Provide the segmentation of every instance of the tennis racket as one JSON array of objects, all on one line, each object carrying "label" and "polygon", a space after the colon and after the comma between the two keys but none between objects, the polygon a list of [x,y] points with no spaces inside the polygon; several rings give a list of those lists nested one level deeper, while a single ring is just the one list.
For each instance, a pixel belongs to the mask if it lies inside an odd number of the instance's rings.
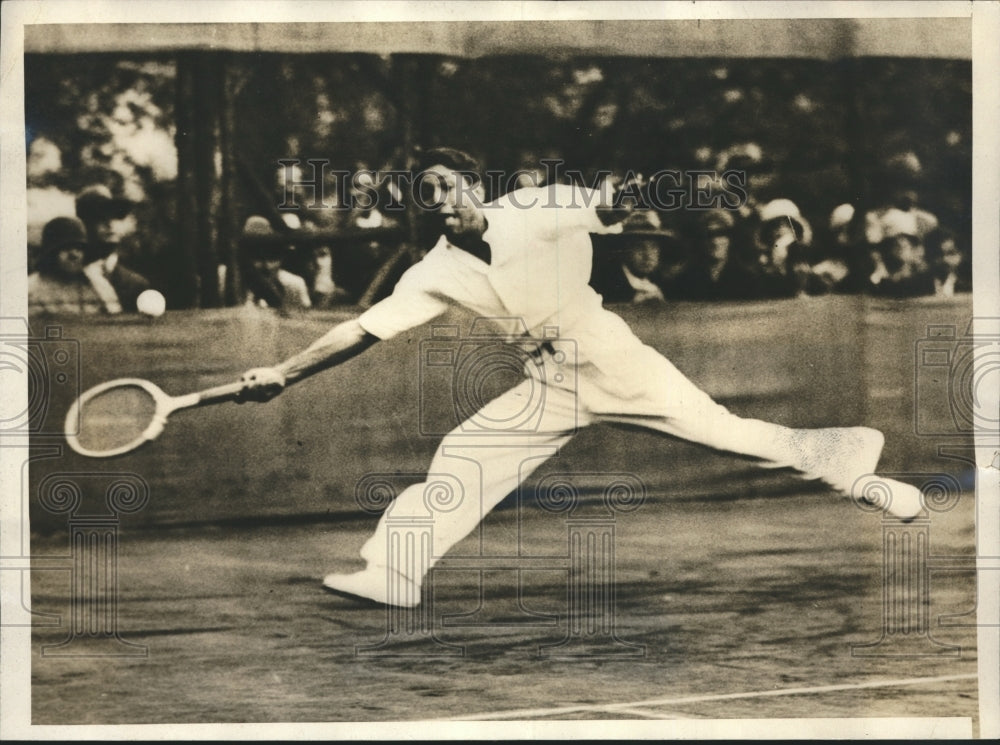
[{"label": "tennis racket", "polygon": [[153,383],[139,378],[123,378],[106,382],[89,389],[76,400],[67,413],[64,430],[67,442],[76,453],[93,458],[106,458],[128,453],[157,438],[162,432],[170,415],[179,410],[235,400],[244,386],[242,382],[231,383],[180,396],[170,396]]}]

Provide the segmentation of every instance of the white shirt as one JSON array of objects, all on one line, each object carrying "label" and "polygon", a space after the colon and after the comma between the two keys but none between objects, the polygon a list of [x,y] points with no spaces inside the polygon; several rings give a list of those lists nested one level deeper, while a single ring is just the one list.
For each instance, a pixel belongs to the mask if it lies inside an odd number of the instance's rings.
[{"label": "white shirt", "polygon": [[[600,223],[595,208],[596,194],[570,186],[558,185],[518,190],[484,207],[489,226],[484,238],[490,243],[492,263],[488,264],[442,239],[424,258],[405,273],[391,295],[357,318],[362,328],[383,340],[434,319],[452,303],[465,306],[480,317],[514,319],[536,339],[551,339],[557,354],[543,355],[544,366],[526,365],[526,372],[543,384],[570,390],[587,410],[604,413],[672,416],[692,405],[704,405],[707,398],[656,350],[642,343],[619,316],[603,308],[601,298],[589,285],[592,255],[589,232],[620,232],[621,225],[607,227]],[[508,338],[518,336],[517,324],[500,324]],[[583,206],[586,197],[591,197],[590,207]]]},{"label": "white shirt", "polygon": [[441,238],[436,246],[401,278],[391,295],[362,314],[358,320],[363,329],[384,340],[435,318],[452,302],[463,306],[484,318],[520,318],[532,337],[551,338],[554,327],[560,335],[566,333],[584,317],[602,310],[600,297],[588,284],[593,256],[590,233],[619,232],[620,226],[603,226],[596,213],[597,192],[567,185],[519,189],[483,207],[488,226],[483,238],[491,248],[490,265]]},{"label": "white shirt", "polygon": [[96,293],[101,299],[106,311],[110,314],[122,313],[122,307],[116,291],[107,277],[114,269],[118,262],[118,254],[113,252],[106,259],[95,261],[84,267],[83,273],[87,278]]}]

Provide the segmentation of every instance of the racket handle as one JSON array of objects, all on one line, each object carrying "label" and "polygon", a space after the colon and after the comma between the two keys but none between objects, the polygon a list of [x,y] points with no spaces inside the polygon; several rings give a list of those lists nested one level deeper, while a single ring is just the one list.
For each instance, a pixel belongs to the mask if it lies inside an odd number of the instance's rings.
[{"label": "racket handle", "polygon": [[241,381],[210,388],[197,392],[170,398],[168,413],[182,409],[208,405],[237,400],[240,393],[244,391],[246,385]]},{"label": "racket handle", "polygon": [[244,387],[242,381],[209,388],[198,392],[170,398],[167,411],[171,412],[183,409],[235,400]]},{"label": "racket handle", "polygon": [[206,405],[235,400],[237,396],[244,388],[243,382],[235,382],[206,389],[197,393],[192,395],[197,397],[196,405]]}]

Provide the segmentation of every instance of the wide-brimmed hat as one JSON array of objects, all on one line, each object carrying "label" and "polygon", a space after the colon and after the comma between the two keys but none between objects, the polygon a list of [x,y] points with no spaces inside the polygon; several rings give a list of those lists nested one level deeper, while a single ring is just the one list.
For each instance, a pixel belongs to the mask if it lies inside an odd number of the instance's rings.
[{"label": "wide-brimmed hat", "polygon": [[779,198],[761,205],[758,209],[758,216],[762,225],[776,219],[787,219],[797,224],[800,240],[805,245],[810,245],[812,240],[812,229],[807,220],[802,216],[798,206],[792,200],[785,198]]},{"label": "wide-brimmed hat", "polygon": [[659,217],[655,212],[648,210],[638,210],[632,212],[621,224],[622,229],[618,237],[624,239],[632,237],[650,237],[665,241],[675,241],[678,237],[673,231],[663,228]]},{"label": "wide-brimmed hat", "polygon": [[85,189],[76,197],[75,204],[77,217],[84,221],[99,219],[121,219],[127,216],[132,210],[134,205],[132,201],[124,198],[114,197],[108,187],[99,184],[91,186]]}]

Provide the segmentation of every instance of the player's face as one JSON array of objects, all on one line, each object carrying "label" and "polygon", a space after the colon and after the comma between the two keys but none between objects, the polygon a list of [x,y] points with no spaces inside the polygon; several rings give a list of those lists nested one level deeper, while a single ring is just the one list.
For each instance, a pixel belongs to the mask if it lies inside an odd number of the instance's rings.
[{"label": "player's face", "polygon": [[483,197],[481,188],[473,186],[470,178],[442,165],[435,165],[424,172],[424,183],[436,189],[434,203],[440,205],[436,211],[441,220],[443,233],[452,242],[460,242],[464,239],[481,237],[486,228],[485,216],[482,211]]}]

